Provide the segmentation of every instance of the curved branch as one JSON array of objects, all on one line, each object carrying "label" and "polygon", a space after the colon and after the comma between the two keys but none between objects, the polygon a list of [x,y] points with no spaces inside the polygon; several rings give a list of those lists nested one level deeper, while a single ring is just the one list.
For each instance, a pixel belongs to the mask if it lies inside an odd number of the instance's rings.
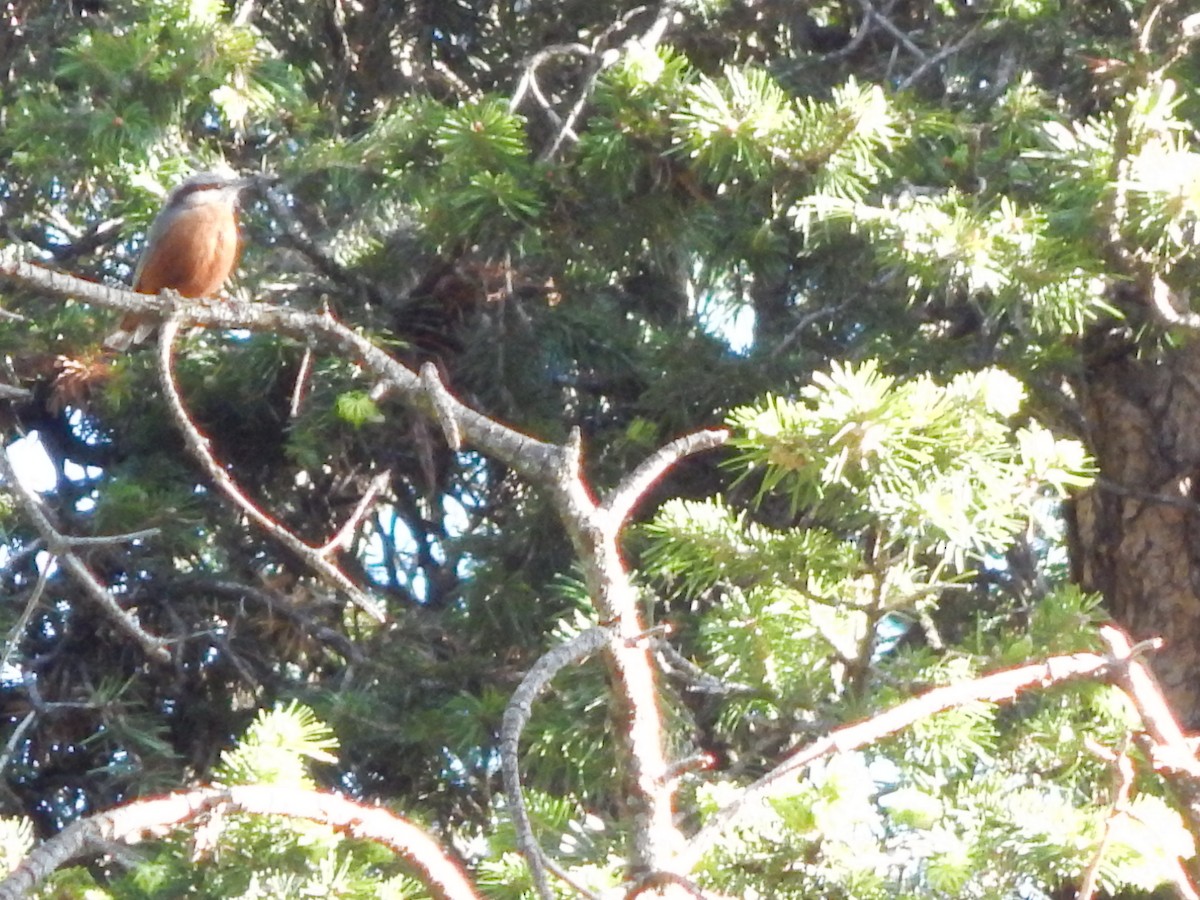
[{"label": "curved branch", "polygon": [[184,407],[173,373],[173,344],[178,332],[181,316],[173,312],[162,325],[157,358],[160,381],[169,411],[183,435],[185,445],[210,479],[235,506],[270,535],[303,560],[320,577],[343,592],[361,609],[379,622],[387,620],[383,609],[325,557],[327,551],[337,546],[336,539],[322,548],[314,548],[262,511],[242,492],[228,472],[214,458],[208,446],[208,440],[201,434]]},{"label": "curved branch", "polygon": [[0,883],[0,900],[18,900],[41,885],[53,872],[76,857],[102,851],[113,842],[133,844],[160,834],[164,828],[181,825],[219,810],[301,818],[329,826],[357,838],[385,845],[410,863],[439,900],[478,900],[478,895],[457,863],[420,828],[380,807],[367,806],[333,794],[287,786],[249,785],[226,788],[206,787],[139,801],[82,819],[37,847]]},{"label": "curved branch", "polygon": [[721,446],[729,439],[730,433],[725,429],[711,429],[688,434],[674,440],[660,448],[623,478],[601,505],[602,511],[612,517],[612,525],[618,528],[623,524],[647,490],[674,465],[687,456]]},{"label": "curved branch", "polygon": [[520,850],[528,861],[536,890],[543,900],[549,900],[554,896],[545,877],[549,862],[535,837],[522,792],[519,765],[519,744],[521,735],[532,713],[533,702],[547,687],[556,673],[570,665],[579,663],[602,648],[611,637],[610,629],[595,626],[541,656],[522,680],[507,705],[502,720],[500,747],[503,779]]},{"label": "curved branch", "polygon": [[[565,45],[566,51],[580,53],[587,63],[584,79],[573,104],[565,118],[561,117],[539,93],[535,76],[536,68],[542,61],[535,56],[536,64],[531,61],[530,67],[514,95],[514,105],[522,97],[526,86],[530,86],[556,128],[555,138],[538,156],[538,162],[545,162],[553,159],[568,139],[577,144],[579,139],[576,129],[602,72],[620,60],[622,51],[614,48],[604,51],[599,50],[611,34],[628,24],[631,19],[649,10],[649,5],[632,8],[617,19],[594,40],[591,49],[577,44]],[[626,51],[636,46],[646,51],[653,51],[662,40],[677,14],[681,5],[675,0],[666,0],[659,5],[649,27],[625,41],[622,49]]]}]

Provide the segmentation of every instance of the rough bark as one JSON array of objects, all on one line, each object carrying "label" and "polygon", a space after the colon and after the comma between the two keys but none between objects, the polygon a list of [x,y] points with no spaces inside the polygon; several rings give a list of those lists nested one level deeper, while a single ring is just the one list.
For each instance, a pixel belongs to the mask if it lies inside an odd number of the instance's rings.
[{"label": "rough bark", "polygon": [[1101,473],[1096,486],[1074,504],[1072,552],[1076,578],[1085,589],[1101,593],[1112,616],[1138,640],[1154,636],[1165,638],[1165,649],[1154,655],[1153,666],[1181,721],[1189,728],[1200,727],[1200,512],[1197,478],[1200,474],[1200,352],[1194,344],[1155,360],[1127,354],[1092,364],[1084,378],[1083,411],[1088,424],[1090,443]]}]

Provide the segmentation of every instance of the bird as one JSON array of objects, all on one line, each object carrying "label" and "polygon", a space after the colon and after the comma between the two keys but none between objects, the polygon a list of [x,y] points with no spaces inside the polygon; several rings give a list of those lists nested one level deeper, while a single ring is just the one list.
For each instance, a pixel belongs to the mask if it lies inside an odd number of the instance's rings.
[{"label": "bird", "polygon": [[[255,177],[242,177],[209,170],[189,177],[170,192],[164,205],[151,224],[133,279],[133,291],[156,295],[164,289],[171,289],[188,298],[210,297],[220,289],[238,264],[240,253],[240,238],[237,214],[241,193],[258,182]],[[119,329],[105,338],[103,347],[120,352],[146,340],[154,331],[157,321],[142,314],[129,313],[121,321]]]}]

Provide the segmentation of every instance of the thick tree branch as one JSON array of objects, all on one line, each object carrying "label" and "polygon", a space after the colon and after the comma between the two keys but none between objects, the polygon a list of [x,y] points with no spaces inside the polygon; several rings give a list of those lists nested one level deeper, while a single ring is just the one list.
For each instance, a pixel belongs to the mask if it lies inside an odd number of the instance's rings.
[{"label": "thick tree branch", "polygon": [[[91,282],[26,262],[0,259],[0,276],[64,299],[72,298],[119,311],[161,316],[172,309],[180,315],[180,327],[195,325],[226,329],[241,328],[279,333],[323,345],[363,365],[379,381],[405,399],[412,406],[427,413],[432,412],[426,386],[417,374],[361,335],[337,322],[332,316],[264,304],[246,303],[232,300],[219,303],[177,297],[167,299]],[[562,449],[499,424],[451,397],[448,404],[467,442],[498,459],[525,478],[546,485],[551,468],[556,465]]]},{"label": "thick tree branch", "polygon": [[410,863],[433,894],[441,900],[475,900],[479,897],[456,862],[421,829],[381,808],[359,804],[334,794],[290,787],[257,785],[226,788],[207,787],[140,801],[82,819],[34,849],[0,884],[0,900],[19,900],[41,885],[53,872],[75,858],[102,851],[114,842],[133,844],[215,812],[239,812],[300,818],[327,825],[358,839],[368,840],[387,846]]},{"label": "thick tree branch", "polygon": [[678,882],[687,872],[679,865],[684,838],[675,821],[673,805],[675,786],[666,757],[656,672],[638,595],[631,581],[618,546],[619,521],[597,505],[583,477],[580,438],[576,428],[560,456],[551,487],[560,516],[573,543],[601,623],[610,624],[614,632],[606,653],[613,684],[613,716],[624,732],[625,745],[622,763],[628,779],[626,789],[633,827],[631,857],[634,879],[661,875],[654,896],[677,897],[688,896]]},{"label": "thick tree branch", "polygon": [[337,547],[336,541],[326,544],[324,548],[312,547],[257,507],[241,490],[226,470],[214,458],[204,437],[186,412],[173,375],[173,344],[178,332],[180,316],[172,314],[162,326],[159,339],[158,367],[163,393],[175,424],[183,434],[185,445],[210,479],[233,504],[265,531],[299,557],[321,578],[344,593],[361,609],[377,621],[383,622],[387,619],[383,609],[327,558],[328,551]]},{"label": "thick tree branch", "polygon": [[[151,659],[161,663],[168,663],[170,658],[165,641],[146,632],[134,616],[120,606],[114,598],[72,549],[77,540],[61,534],[42,509],[40,498],[19,480],[5,448],[0,450],[0,476],[45,542],[48,550],[83,590],[107,615],[115,625],[134,639]],[[122,540],[123,536],[107,539],[108,543]]]}]

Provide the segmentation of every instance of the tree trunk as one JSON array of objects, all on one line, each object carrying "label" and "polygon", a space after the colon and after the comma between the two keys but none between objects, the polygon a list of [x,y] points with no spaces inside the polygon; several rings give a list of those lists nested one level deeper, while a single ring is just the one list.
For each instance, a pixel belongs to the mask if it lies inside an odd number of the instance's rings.
[{"label": "tree trunk", "polygon": [[1200,728],[1200,509],[1197,477],[1200,473],[1200,351],[1187,347],[1157,359],[1139,359],[1131,352],[1093,364],[1084,378],[1083,409],[1090,433],[1088,437],[1101,473],[1095,486],[1075,502],[1071,552],[1076,578],[1084,589],[1102,594],[1114,619],[1138,639],[1161,636],[1167,645],[1149,658],[1185,727]]}]

